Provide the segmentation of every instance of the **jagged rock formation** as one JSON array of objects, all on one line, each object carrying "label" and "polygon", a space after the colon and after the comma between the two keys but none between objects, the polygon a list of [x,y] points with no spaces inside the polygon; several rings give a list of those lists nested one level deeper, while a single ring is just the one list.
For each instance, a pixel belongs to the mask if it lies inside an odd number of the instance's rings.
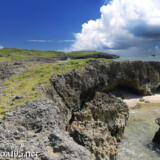
[{"label": "jagged rock formation", "polygon": [[38,159],[45,160],[85,160],[115,160],[118,150],[118,142],[122,139],[124,130],[129,114],[128,107],[121,99],[117,98],[108,92],[118,85],[128,87],[136,91],[137,93],[145,95],[152,94],[153,91],[160,86],[160,63],[150,62],[146,63],[142,62],[132,62],[105,64],[101,64],[96,61],[91,61],[82,73],[74,71],[60,75],[54,76],[51,79],[51,86],[48,91],[48,95],[52,100],[52,102],[47,102],[43,100],[29,102],[25,104],[13,111],[8,112],[0,122],[0,152],[5,150],[8,151],[14,150],[38,152]]},{"label": "jagged rock formation", "polygon": [[97,58],[95,59],[99,58],[112,59],[116,59],[120,57],[120,56],[115,55],[106,53],[98,53],[96,54],[82,55],[69,56],[66,58],[75,59],[82,59],[93,58]]},{"label": "jagged rock formation", "polygon": [[69,131],[71,136],[77,143],[83,146],[89,150],[91,154],[92,159],[98,160],[109,159],[114,160],[116,157],[118,149],[118,145],[117,141],[121,140],[128,117],[128,106],[113,96],[104,93],[96,92],[95,95],[94,99],[89,102],[85,103],[85,104],[81,110],[74,113],[74,120],[71,125],[70,131]]},{"label": "jagged rock formation", "polygon": [[57,74],[58,78],[54,78],[54,77],[51,78],[51,82],[54,87],[54,88],[58,94],[62,97],[66,104],[68,108],[74,108],[74,110],[79,109],[80,107],[87,98],[89,98],[93,97],[95,91],[107,91],[111,90],[117,86],[120,85],[120,86],[124,86],[136,91],[138,93],[142,95],[150,95],[154,91],[160,86],[160,63],[158,62],[128,62],[120,63],[114,62],[109,65],[105,64],[100,64],[96,61],[92,61],[90,65],[89,64],[82,73],[75,72],[75,69],[71,72],[62,75],[58,75]]},{"label": "jagged rock formation", "polygon": [[[155,135],[152,141],[157,144],[160,145],[160,128],[159,129],[155,134]],[[160,127],[160,118],[157,118],[155,121],[158,125]]]},{"label": "jagged rock formation", "polygon": [[21,71],[21,72],[25,70],[25,65],[24,67],[23,63],[14,63],[0,62],[0,80],[3,80],[8,78],[15,74],[16,74]]},{"label": "jagged rock formation", "polygon": [[[160,83],[160,63],[156,62],[130,62],[120,63],[114,62],[109,65],[105,64],[100,64],[96,61],[91,61],[91,63],[86,67],[82,73],[76,72],[74,69],[72,72],[66,73],[62,75],[58,74],[57,77],[52,77],[51,79],[53,100],[56,101],[58,97],[60,101],[56,103],[61,107],[64,111],[66,107],[72,111],[76,111],[81,109],[84,104],[94,98],[94,96],[97,91],[102,92],[108,92],[113,89],[117,86],[123,86],[133,90],[139,94],[144,95],[151,95],[153,91],[154,91],[159,87]],[[65,108],[61,104],[60,99],[65,103]]]},{"label": "jagged rock formation", "polygon": [[[128,108],[123,102],[119,100],[119,104],[113,97],[109,97],[105,92],[108,92],[113,89],[118,85],[123,86],[130,88],[135,91],[139,94],[144,95],[150,95],[160,84],[160,63],[150,62],[147,63],[143,62],[133,62],[117,63],[113,63],[109,65],[105,64],[101,64],[96,61],[92,61],[88,67],[81,73],[79,73],[74,70],[72,72],[61,75],[56,75],[59,77],[52,77],[51,80],[52,88],[51,90],[53,99],[61,109],[61,112],[64,118],[65,125],[69,125],[67,129],[76,142],[83,146],[85,146],[90,152],[92,159],[113,159],[116,157],[117,149],[117,141],[120,141],[128,118]],[[100,137],[104,144],[96,145],[95,139],[101,140],[99,139]],[[108,140],[102,138],[103,132],[105,132]],[[109,142],[109,138],[114,147],[114,150]],[[107,116],[109,116],[109,120],[107,121]],[[83,114],[82,110],[86,109]],[[106,101],[108,98],[108,102]]]},{"label": "jagged rock formation", "polygon": [[[53,102],[47,102],[43,100],[29,102],[15,110],[15,111],[8,112],[0,122],[0,153],[7,152],[11,154],[11,150],[16,152],[19,151],[19,157],[23,153],[29,152],[33,155],[29,157],[28,153],[28,158],[22,157],[19,159],[30,159],[37,160],[35,159],[48,160],[85,160],[83,159],[89,160],[90,158],[84,148],[77,144],[73,140],[68,133],[63,130],[63,123],[59,117],[60,113],[59,109],[55,105]],[[8,159],[18,159],[18,157],[8,157]],[[7,159],[7,157],[1,157],[0,159]]]}]

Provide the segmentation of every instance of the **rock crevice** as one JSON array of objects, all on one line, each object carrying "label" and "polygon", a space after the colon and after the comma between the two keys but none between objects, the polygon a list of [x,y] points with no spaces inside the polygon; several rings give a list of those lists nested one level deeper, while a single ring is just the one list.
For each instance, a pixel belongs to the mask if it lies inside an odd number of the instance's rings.
[{"label": "rock crevice", "polygon": [[[116,158],[117,151],[118,146],[117,142],[121,141],[126,124],[129,115],[128,108],[125,103],[121,100],[108,93],[112,90],[117,86],[121,86],[128,87],[133,90],[139,94],[144,95],[151,95],[154,90],[159,86],[160,82],[160,71],[159,69],[160,63],[152,62],[131,62],[119,63],[115,62],[109,65],[105,64],[101,64],[96,61],[91,61],[89,65],[84,70],[82,73],[77,72],[74,70],[71,72],[51,78],[51,83],[54,87],[52,90],[53,98],[56,103],[54,96],[58,94],[62,100],[60,107],[63,115],[65,124],[70,135],[77,143],[85,147],[90,152],[90,156],[94,159],[112,159]],[[99,142],[103,141],[104,142],[97,146],[97,141]],[[67,123],[72,119],[71,123]],[[65,114],[68,113],[68,116]]]},{"label": "rock crevice", "polygon": [[[115,62],[109,65],[100,63],[96,61],[91,61],[85,69],[81,72],[74,71],[62,75],[58,74],[57,77],[53,76],[50,78],[51,86],[48,90],[48,95],[52,100],[48,102],[44,100],[40,100],[29,102],[19,107],[13,111],[8,112],[0,122],[0,152],[3,151],[19,150],[23,152],[28,151],[37,152],[38,157],[37,159],[48,160],[90,160],[88,159],[97,160],[115,160],[118,152],[118,142],[122,140],[124,130],[129,116],[128,107],[122,100],[109,93],[113,88],[119,85],[129,86],[141,95],[150,95],[160,84],[160,63],[146,62],[133,62],[117,63]],[[27,158],[30,159],[35,159],[37,158]]]}]

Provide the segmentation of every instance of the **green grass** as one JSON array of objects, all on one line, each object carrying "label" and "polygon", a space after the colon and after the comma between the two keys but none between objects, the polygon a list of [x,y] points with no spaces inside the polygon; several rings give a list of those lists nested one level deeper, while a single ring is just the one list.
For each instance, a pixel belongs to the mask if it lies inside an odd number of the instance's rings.
[{"label": "green grass", "polygon": [[[57,73],[61,73],[60,74],[68,72],[74,69],[81,72],[82,71],[84,67],[88,65],[87,62],[90,60],[94,60],[95,59],[91,58],[88,59],[72,60],[68,62],[62,63],[41,63],[27,62],[26,65],[27,70],[19,75],[15,75],[6,80],[1,83],[6,86],[4,90],[3,91],[3,95],[0,99],[0,118],[2,118],[4,113],[8,111],[25,103],[30,100],[35,100],[40,98],[40,91],[36,89],[38,85],[43,85],[46,89],[49,87],[50,83],[49,79],[54,73],[55,77]],[[102,59],[96,59],[101,63],[105,62],[109,64],[113,61],[105,59],[100,58]],[[23,99],[13,101],[13,98],[17,96],[18,95],[20,95],[24,97]]]},{"label": "green grass", "polygon": [[100,53],[101,52],[93,51],[74,51],[76,52],[72,52],[65,54],[69,56],[82,55],[87,55]]},{"label": "green grass", "polygon": [[65,56],[82,55],[87,55],[99,53],[101,52],[93,51],[79,51],[67,53],[56,51],[48,51],[34,50],[30,50],[15,48],[2,48],[4,49],[0,49],[0,61],[4,61],[17,60],[25,59],[35,57],[48,57],[61,56]]},{"label": "green grass", "polygon": [[34,50],[30,50],[15,48],[2,48],[4,49],[0,49],[0,61],[11,60],[26,59],[26,58],[35,57],[45,57],[60,56],[64,56],[65,54],[64,52],[52,51],[46,51]]}]

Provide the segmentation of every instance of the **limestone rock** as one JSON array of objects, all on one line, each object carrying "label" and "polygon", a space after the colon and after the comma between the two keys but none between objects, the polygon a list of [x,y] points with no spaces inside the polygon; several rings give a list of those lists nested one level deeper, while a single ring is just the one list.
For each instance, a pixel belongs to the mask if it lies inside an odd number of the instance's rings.
[{"label": "limestone rock", "polygon": [[[152,141],[153,142],[160,145],[160,127],[159,130],[156,132],[154,137]],[[154,121],[160,126],[160,118],[158,118]]]},{"label": "limestone rock", "polygon": [[132,108],[135,109],[140,109],[142,107],[140,105],[136,105]]},{"label": "limestone rock", "polygon": [[[79,145],[85,146],[90,153],[92,159],[112,159],[116,158],[117,150],[117,142],[121,140],[123,135],[124,129],[129,115],[128,108],[121,98],[117,98],[111,94],[107,94],[117,86],[123,86],[131,89],[141,95],[151,95],[153,91],[159,87],[160,81],[160,63],[152,62],[123,62],[125,63],[114,62],[109,65],[105,64],[101,64],[96,61],[91,61],[85,69],[81,72],[77,72],[74,70],[71,72],[60,75],[60,74],[56,77],[53,76],[50,80],[51,81],[50,96],[60,109],[63,119],[64,123],[67,127],[67,129],[70,134]],[[96,146],[96,141],[94,137],[100,141],[100,137],[104,143],[100,143],[100,146]],[[107,137],[103,138],[102,132],[105,132]],[[111,146],[110,140],[113,144]],[[103,155],[107,155],[104,158]]]},{"label": "limestone rock", "polygon": [[160,118],[158,118],[154,121],[160,126]]},{"label": "limestone rock", "polygon": [[[13,111],[7,112],[4,117],[0,122],[0,152],[3,151],[19,150],[23,152],[28,151],[37,152],[38,159],[47,160],[90,160],[115,160],[118,150],[117,143],[122,140],[124,129],[126,125],[129,114],[128,107],[121,99],[109,94],[117,85],[127,87],[142,95],[149,95],[160,86],[160,63],[152,62],[130,62],[120,63],[114,62],[109,65],[100,63],[96,61],[91,61],[85,69],[81,72],[74,71],[63,74],[58,74],[57,77],[54,76],[50,79],[51,85],[47,92],[52,101],[48,102],[44,100],[40,100],[29,102],[19,107]],[[1,78],[4,79],[12,75],[8,72],[6,76]],[[160,130],[156,137],[158,143]],[[0,70],[0,76],[3,76],[3,71]],[[32,160],[36,158],[28,158]]]},{"label": "limestone rock", "polygon": [[[18,151],[21,153],[29,152],[34,153],[34,157],[29,157],[26,159],[32,159],[37,160],[35,159],[48,160],[85,160],[83,159],[89,160],[90,158],[84,147],[81,146],[74,142],[72,138],[70,137],[68,133],[63,130],[63,123],[59,116],[60,112],[53,102],[48,102],[40,100],[29,102],[19,107],[13,111],[7,112],[4,117],[0,122],[0,152],[4,152]],[[15,157],[7,158],[12,159],[18,159]]]},{"label": "limestone rock", "polygon": [[128,108],[125,103],[121,103],[120,104],[119,99],[111,97],[108,94],[96,92],[96,94],[93,100],[85,104],[81,110],[82,111],[75,112],[74,115],[74,120],[71,125],[70,132],[71,137],[79,144],[80,144],[89,150],[91,155],[92,159],[97,160],[112,160],[116,159],[118,148],[118,144],[117,142],[121,140],[124,130],[128,117]]},{"label": "limestone rock", "polygon": [[82,55],[68,56],[68,58],[73,59],[81,59],[94,58],[100,58],[111,59],[115,59],[121,57],[116,55],[104,53],[98,53],[96,54]]}]

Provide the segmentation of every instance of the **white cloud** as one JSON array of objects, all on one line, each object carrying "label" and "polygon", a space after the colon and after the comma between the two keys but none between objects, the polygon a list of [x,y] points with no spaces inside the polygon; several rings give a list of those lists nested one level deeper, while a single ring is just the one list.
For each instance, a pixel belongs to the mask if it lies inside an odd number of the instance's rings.
[{"label": "white cloud", "polygon": [[0,49],[3,49],[4,47],[0,45]]},{"label": "white cloud", "polygon": [[71,43],[76,41],[74,40],[61,40],[58,42],[62,43],[64,42],[67,43]]},{"label": "white cloud", "polygon": [[36,41],[43,43],[48,41],[45,40],[27,40],[30,42],[38,42]]},{"label": "white cloud", "polygon": [[76,42],[72,46],[72,50],[104,50],[113,52],[117,50],[117,51],[135,50],[134,47],[143,49],[149,47],[152,43],[160,41],[160,0],[113,0],[108,4],[102,6],[100,10],[101,14],[100,18],[96,20],[91,20],[83,24],[81,33],[75,33]]}]

